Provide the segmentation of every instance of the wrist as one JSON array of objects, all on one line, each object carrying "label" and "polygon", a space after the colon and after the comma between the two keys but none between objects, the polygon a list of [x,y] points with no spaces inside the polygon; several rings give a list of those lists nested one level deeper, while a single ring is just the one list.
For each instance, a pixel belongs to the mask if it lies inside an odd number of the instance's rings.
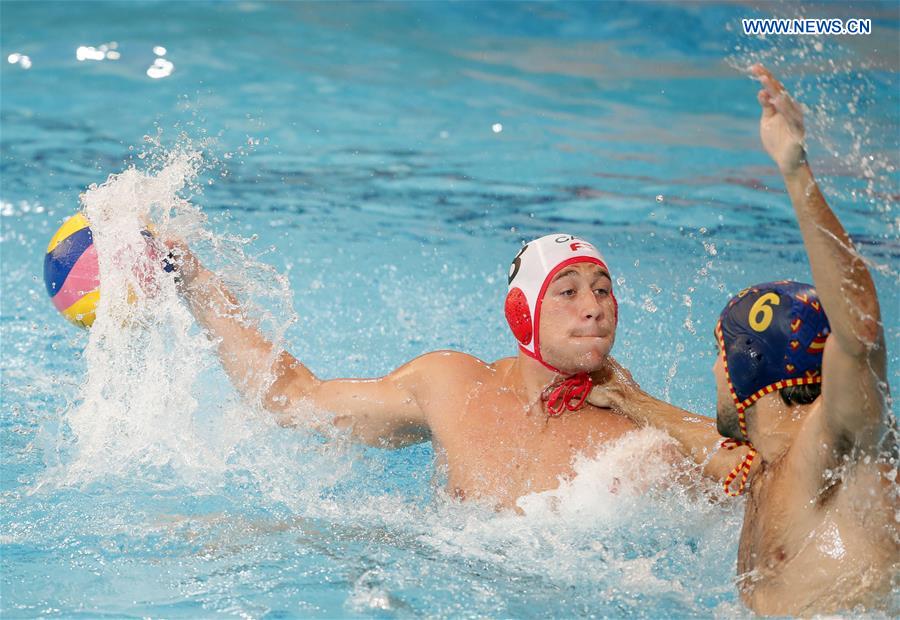
[{"label": "wrist", "polygon": [[213,277],[213,273],[203,267],[199,267],[190,271],[186,270],[180,273],[178,277],[178,287],[183,296],[190,297],[197,293],[202,293],[208,289]]},{"label": "wrist", "polygon": [[635,386],[629,389],[626,393],[625,396],[630,405],[645,414],[652,406],[655,400],[649,395]]},{"label": "wrist", "polygon": [[800,176],[806,173],[811,173],[808,162],[805,149],[801,147],[800,151],[796,156],[792,157],[788,163],[784,164],[779,164],[779,169],[782,175],[786,180]]}]

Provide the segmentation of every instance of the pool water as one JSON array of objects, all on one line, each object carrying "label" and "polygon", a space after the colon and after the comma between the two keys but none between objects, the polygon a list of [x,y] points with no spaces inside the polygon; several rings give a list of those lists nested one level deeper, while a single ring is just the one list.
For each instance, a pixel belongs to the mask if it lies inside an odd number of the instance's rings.
[{"label": "pool water", "polygon": [[[708,501],[712,485],[672,486],[670,467],[645,458],[667,440],[657,432],[641,432],[576,463],[577,478],[520,501],[524,516],[447,498],[428,443],[389,452],[279,426],[237,395],[167,279],[156,294],[129,305],[105,293],[99,324],[88,334],[63,321],[48,299],[40,276],[47,242],[60,223],[83,206],[93,220],[102,257],[128,247],[145,212],[190,240],[205,261],[224,275],[266,331],[322,377],[381,375],[423,352],[450,347],[493,361],[516,351],[502,313],[507,267],[523,241],[551,232],[568,231],[597,242],[612,268],[621,315],[614,354],[649,392],[699,414],[715,414],[713,322],[730,295],[751,283],[786,278],[811,281],[802,241],[780,177],[759,144],[757,87],[741,69],[762,60],[808,107],[809,156],[830,202],[870,264],[880,295],[893,386],[900,384],[900,319],[898,213],[900,7],[890,2],[852,5],[608,3],[6,3],[1,5],[0,312],[2,410],[0,414],[0,613],[5,617],[63,616],[244,617],[731,617],[748,615],[733,586],[742,501]],[[741,17],[797,15],[870,18],[874,33],[867,37],[750,38],[740,34]],[[128,272],[101,258],[106,290],[127,288]]]}]

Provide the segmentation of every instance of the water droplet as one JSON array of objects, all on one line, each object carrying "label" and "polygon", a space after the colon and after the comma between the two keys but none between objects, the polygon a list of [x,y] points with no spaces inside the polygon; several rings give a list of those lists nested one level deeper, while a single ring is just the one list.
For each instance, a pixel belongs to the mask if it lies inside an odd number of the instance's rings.
[{"label": "water droplet", "polygon": [[151,66],[147,69],[146,74],[153,79],[161,79],[169,76],[174,70],[174,64],[164,58],[157,58]]}]

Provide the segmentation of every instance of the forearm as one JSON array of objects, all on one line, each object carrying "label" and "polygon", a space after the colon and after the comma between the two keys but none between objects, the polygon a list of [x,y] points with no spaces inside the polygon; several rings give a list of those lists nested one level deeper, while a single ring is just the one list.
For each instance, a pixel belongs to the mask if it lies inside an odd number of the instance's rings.
[{"label": "forearm", "polygon": [[702,468],[703,475],[717,481],[722,481],[747,454],[750,449],[746,446],[737,446],[727,449],[720,449],[721,437],[716,429],[714,421],[709,418],[691,413],[663,401],[657,399],[639,390],[632,400],[632,412],[629,416],[640,423],[664,430],[675,440],[682,454],[693,461]]},{"label": "forearm", "polygon": [[289,353],[274,346],[245,314],[237,298],[214,273],[204,268],[197,258],[183,242],[169,241],[170,257],[178,267],[178,290],[197,321],[217,343],[218,353],[226,373],[241,392],[257,401],[274,414],[279,424],[286,426],[302,426],[326,432],[333,427],[349,430],[356,439],[372,445],[396,447],[425,440],[431,432],[417,395],[423,390],[421,375],[435,375],[434,363],[443,361],[444,357],[422,356],[380,379],[351,379],[321,380]]},{"label": "forearm", "polygon": [[869,351],[881,338],[880,312],[873,280],[864,262],[838,219],[829,207],[816,182],[808,165],[804,163],[795,169],[784,174],[785,183],[795,210],[810,262],[814,283],[828,317],[832,332],[848,355],[862,355]]},{"label": "forearm", "polygon": [[797,217],[809,259],[815,285],[830,326],[830,334],[825,346],[822,365],[824,416],[828,431],[834,436],[850,437],[863,444],[876,441],[885,408],[886,386],[886,358],[877,293],[869,270],[840,222],[829,207],[808,166],[804,164],[791,174],[785,174],[785,180]]},{"label": "forearm", "polygon": [[718,443],[721,438],[716,430],[714,421],[703,416],[696,415],[653,397],[637,388],[627,402],[628,416],[642,425],[655,427],[665,431],[678,443],[683,454],[701,465],[706,464],[711,453],[715,451]]},{"label": "forearm", "polygon": [[198,323],[217,341],[217,351],[226,373],[235,385],[242,393],[262,398],[264,405],[271,409],[279,409],[281,404],[287,406],[287,398],[279,396],[289,385],[296,389],[297,383],[309,390],[317,380],[309,370],[286,352],[279,350],[260,332],[255,323],[246,316],[238,300],[215,274],[204,268],[200,267],[190,281],[182,285],[183,296]]}]

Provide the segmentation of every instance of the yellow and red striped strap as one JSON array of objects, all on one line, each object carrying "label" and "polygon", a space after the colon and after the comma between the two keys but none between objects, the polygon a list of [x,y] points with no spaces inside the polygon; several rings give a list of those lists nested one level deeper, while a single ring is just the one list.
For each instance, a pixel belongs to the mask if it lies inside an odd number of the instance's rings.
[{"label": "yellow and red striped strap", "polygon": [[[721,447],[730,450],[743,446],[746,446],[750,448],[746,456],[742,460],[728,475],[724,481],[724,490],[727,495],[734,497],[739,496],[744,492],[745,488],[752,464],[757,452],[750,442],[746,441],[741,441],[729,438],[725,440],[721,443]],[[732,491],[731,485],[740,476],[739,484],[736,491]]]}]

